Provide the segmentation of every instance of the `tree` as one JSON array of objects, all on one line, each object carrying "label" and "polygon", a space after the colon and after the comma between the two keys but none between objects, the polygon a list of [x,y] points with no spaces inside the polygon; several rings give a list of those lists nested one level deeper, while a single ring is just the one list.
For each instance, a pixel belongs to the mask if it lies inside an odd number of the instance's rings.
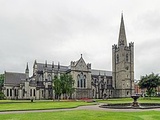
[{"label": "tree", "polygon": [[67,95],[67,99],[69,96],[70,98],[73,93],[74,91],[73,84],[74,86],[74,81],[71,75],[67,74],[63,74],[62,77],[63,78],[65,82],[64,87],[65,85],[64,89],[65,93],[63,93]]},{"label": "tree", "polygon": [[58,76],[55,75],[53,80],[53,84],[54,84],[53,88],[55,91],[56,98],[58,98],[58,100],[59,100],[62,93],[61,85],[61,81],[58,77]]},{"label": "tree", "polygon": [[5,98],[5,96],[3,92],[1,90],[0,93],[0,100],[6,99]]},{"label": "tree", "polygon": [[61,94],[62,94],[64,98],[67,98],[71,97],[71,96],[74,91],[73,84],[74,86],[74,81],[71,75],[67,74],[62,74],[60,75],[60,79],[56,76],[55,76],[53,81],[54,85],[53,87],[55,91],[56,96],[58,96],[58,100],[60,98]]},{"label": "tree", "polygon": [[158,74],[155,75],[154,73],[144,76],[141,76],[141,79],[139,83],[139,87],[142,89],[146,88],[147,89],[147,93],[151,98],[151,95],[154,91],[155,93],[156,87],[158,87],[160,84],[160,78]]},{"label": "tree", "polygon": [[4,82],[4,74],[0,74],[0,90],[1,92]]},{"label": "tree", "polygon": [[4,82],[4,74],[0,74],[0,99],[4,99],[5,97],[4,92],[3,94],[2,89]]}]

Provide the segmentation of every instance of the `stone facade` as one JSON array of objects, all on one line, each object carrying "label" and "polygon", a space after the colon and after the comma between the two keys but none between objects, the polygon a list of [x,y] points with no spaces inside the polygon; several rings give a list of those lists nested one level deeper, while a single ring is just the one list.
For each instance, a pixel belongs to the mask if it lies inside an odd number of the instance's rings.
[{"label": "stone facade", "polygon": [[75,79],[74,85],[75,91],[72,96],[73,99],[90,98],[102,98],[103,96],[108,94],[108,96],[113,97],[112,94],[109,93],[107,89],[112,86],[112,80],[111,71],[107,71],[97,70],[91,69],[91,64],[86,64],[82,56],[82,54],[80,58],[77,62],[72,61],[70,65],[68,66],[63,66],[59,64],[55,66],[53,62],[51,63],[53,64],[47,64],[47,62],[43,63],[37,63],[37,61],[34,62],[33,69],[33,74],[30,78],[29,76],[29,72],[28,63],[26,68],[25,73],[15,73],[5,72],[4,90],[5,96],[9,99],[56,99],[55,93],[53,87],[54,86],[52,81],[55,75],[59,76],[58,77],[62,74],[71,74],[73,78],[74,81]]},{"label": "stone facade", "polygon": [[128,47],[127,43],[123,18],[122,14],[119,37],[118,45],[113,45],[112,50],[112,71],[96,70],[91,68],[91,64],[89,62],[87,65],[81,54],[80,60],[75,61],[71,61],[70,65],[66,66],[63,66],[58,63],[56,66],[53,61],[50,65],[45,60],[45,63],[39,63],[35,60],[33,67],[33,73],[31,77],[29,77],[29,72],[28,63],[26,68],[25,73],[17,73],[5,72],[4,88],[3,89],[5,95],[7,99],[56,99],[55,93],[53,87],[53,79],[56,74],[58,77],[62,74],[71,74],[74,81],[75,79],[74,85],[75,91],[72,96],[73,99],[90,98],[98,98],[121,97],[129,97],[133,94],[134,88],[134,44],[130,42]]}]

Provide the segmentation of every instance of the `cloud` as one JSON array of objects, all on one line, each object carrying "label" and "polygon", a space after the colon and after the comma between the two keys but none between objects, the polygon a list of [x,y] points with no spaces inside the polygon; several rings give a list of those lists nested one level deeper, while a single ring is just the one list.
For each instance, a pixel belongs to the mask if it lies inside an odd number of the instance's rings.
[{"label": "cloud", "polygon": [[117,44],[118,39],[121,11],[123,10],[128,43],[132,41],[135,43],[135,78],[139,79],[140,75],[151,72],[158,72],[159,67],[159,40],[160,36],[159,32],[160,28],[159,26],[160,14],[159,1],[157,0],[152,1],[136,0],[120,0],[122,1],[112,0],[107,1],[101,0],[66,0],[44,0],[46,1],[38,0],[18,0],[14,1],[10,0],[5,1],[3,0],[0,3],[0,53],[1,57],[0,62],[0,74],[5,70],[23,72],[28,61],[31,70],[35,58],[39,62],[43,62],[46,60],[50,63],[55,60],[55,64],[59,62],[65,65],[69,65],[71,61],[75,61],[79,59],[81,54],[83,54],[84,59],[88,62],[92,64],[92,68],[111,70],[111,62],[112,44]]}]

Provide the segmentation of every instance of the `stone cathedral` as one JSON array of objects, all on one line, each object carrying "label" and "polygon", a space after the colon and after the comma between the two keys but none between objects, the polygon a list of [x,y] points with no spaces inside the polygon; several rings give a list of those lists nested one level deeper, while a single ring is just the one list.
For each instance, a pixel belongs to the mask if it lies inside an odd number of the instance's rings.
[{"label": "stone cathedral", "polygon": [[71,61],[68,66],[64,66],[59,63],[56,66],[53,61],[50,65],[46,60],[45,63],[40,63],[35,60],[33,67],[33,71],[32,76],[29,76],[29,68],[27,63],[25,73],[5,72],[5,77],[3,91],[7,99],[56,99],[55,92],[53,86],[53,79],[55,75],[59,76],[62,74],[68,74],[72,75],[74,81],[74,86],[75,90],[71,97],[72,99],[91,98],[101,98],[108,97],[106,98],[119,97],[130,97],[134,92],[134,45],[131,41],[128,46],[127,42],[124,23],[123,13],[121,17],[120,29],[119,33],[118,44],[112,46],[112,71],[101,70],[93,69],[92,68],[90,63],[86,63],[81,53],[81,55],[79,59],[75,61]]}]

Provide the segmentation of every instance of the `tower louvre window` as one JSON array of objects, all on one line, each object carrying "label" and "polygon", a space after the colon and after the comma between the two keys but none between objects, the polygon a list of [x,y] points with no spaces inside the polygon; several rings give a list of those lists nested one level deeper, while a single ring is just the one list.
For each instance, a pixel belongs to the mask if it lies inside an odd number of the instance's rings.
[{"label": "tower louvre window", "polygon": [[126,60],[128,63],[128,52],[126,55]]},{"label": "tower louvre window", "polygon": [[117,54],[117,60],[116,60],[118,64],[119,62],[119,54]]}]

